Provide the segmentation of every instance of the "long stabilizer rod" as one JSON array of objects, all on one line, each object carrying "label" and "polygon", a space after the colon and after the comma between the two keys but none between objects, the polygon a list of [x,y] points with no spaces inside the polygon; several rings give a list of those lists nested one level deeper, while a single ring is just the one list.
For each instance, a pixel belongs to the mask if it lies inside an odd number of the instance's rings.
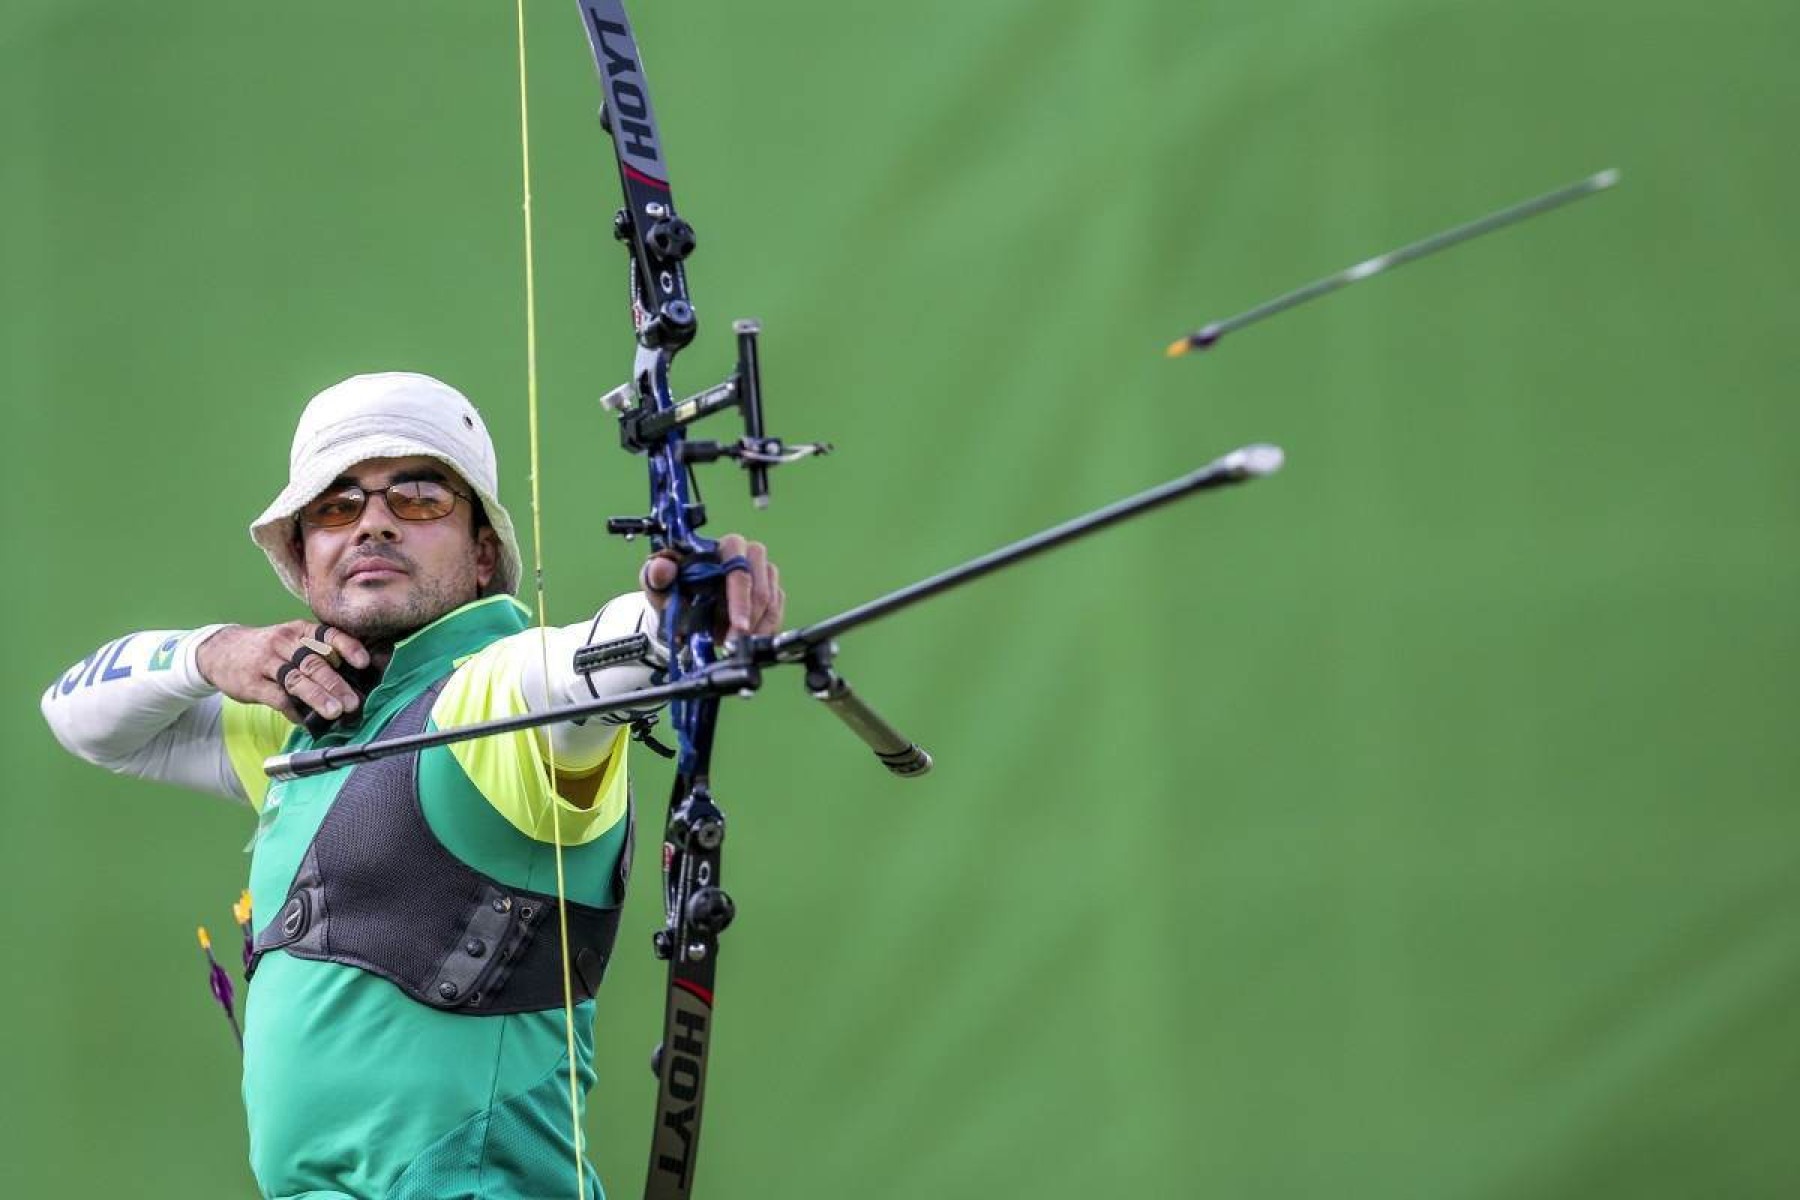
[{"label": "long stabilizer rod", "polygon": [[749,638],[738,654],[681,681],[644,688],[604,698],[469,725],[277,755],[264,760],[264,773],[274,780],[294,779],[432,747],[611,713],[653,707],[669,701],[704,696],[748,695],[760,688],[762,667],[793,663],[805,664],[813,693],[868,744],[895,775],[918,775],[929,769],[931,759],[854,695],[830,669],[831,640],[841,633],[1078,538],[1189,495],[1266,476],[1282,466],[1283,451],[1270,445],[1252,445],[1232,452],[1190,474],[1039,533],[813,625],[770,637]]},{"label": "long stabilizer rod", "polygon": [[1294,308],[1342,288],[1613,187],[1621,180],[1619,171],[1611,167],[1572,184],[1519,203],[1359,263],[1260,304],[1237,315],[1213,322],[1171,343],[1166,353],[1177,358],[1193,350],[1208,350],[1225,335]]},{"label": "long stabilizer rod", "polygon": [[1245,482],[1273,474],[1285,461],[1281,448],[1259,443],[1240,448],[1187,475],[1106,506],[814,624],[775,636],[774,646],[778,659],[798,658],[798,649],[826,643],[847,631],[1094,532],[1195,493]]}]

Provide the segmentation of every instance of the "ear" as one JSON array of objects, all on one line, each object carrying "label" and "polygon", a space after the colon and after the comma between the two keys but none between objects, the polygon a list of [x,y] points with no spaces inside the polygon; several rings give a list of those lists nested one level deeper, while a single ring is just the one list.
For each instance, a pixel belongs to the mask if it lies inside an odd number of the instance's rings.
[{"label": "ear", "polygon": [[497,572],[500,560],[501,550],[498,536],[492,527],[485,524],[475,532],[475,556],[479,594],[485,596],[489,586]]}]

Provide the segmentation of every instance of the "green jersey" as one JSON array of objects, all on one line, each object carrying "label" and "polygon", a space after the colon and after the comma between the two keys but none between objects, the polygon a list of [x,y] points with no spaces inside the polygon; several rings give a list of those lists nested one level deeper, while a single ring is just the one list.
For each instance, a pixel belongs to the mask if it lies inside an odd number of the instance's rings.
[{"label": "green jersey", "polygon": [[[461,1197],[520,1200],[573,1195],[578,1162],[590,1196],[601,1196],[598,1180],[575,1146],[569,1103],[567,1043],[562,1009],[481,1017],[441,1011],[415,1001],[386,979],[355,967],[272,952],[263,957],[247,992],[243,1083],[253,1173],[269,1200],[392,1200]],[[366,742],[432,683],[450,677],[431,709],[430,728],[455,725],[527,712],[519,678],[528,655],[543,653],[522,606],[498,596],[458,609],[399,644],[380,684],[366,699],[360,725],[313,742],[269,709],[226,702],[225,731],[230,760],[260,816],[250,872],[254,912],[265,922],[278,912],[314,835],[349,773],[347,769],[270,786],[259,768],[263,757],[287,748]],[[431,831],[458,859],[509,887],[555,893],[555,841],[561,838],[567,898],[597,907],[618,904],[618,866],[627,844],[626,738],[616,737],[591,761],[554,763],[564,790],[587,801],[579,807],[558,794],[540,735],[528,731],[423,751],[417,773],[420,805]],[[575,1067],[583,1097],[594,1083],[592,1001],[575,1006]]]}]

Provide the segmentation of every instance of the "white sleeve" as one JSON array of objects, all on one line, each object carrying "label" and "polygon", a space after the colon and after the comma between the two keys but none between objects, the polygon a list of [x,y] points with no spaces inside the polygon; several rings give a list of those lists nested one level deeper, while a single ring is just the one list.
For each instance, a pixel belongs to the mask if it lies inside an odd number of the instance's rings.
[{"label": "white sleeve", "polygon": [[[598,699],[650,686],[663,657],[657,636],[659,616],[641,593],[626,593],[607,603],[591,621],[547,630],[544,642],[533,636],[520,638],[520,689],[529,711]],[[561,722],[547,729],[550,756],[557,762],[592,763],[603,757],[618,734],[619,728],[655,711],[648,708],[600,715],[579,723]],[[574,670],[574,655],[580,648],[636,635],[646,635],[651,655],[589,673]]]},{"label": "white sleeve", "polygon": [[141,631],[107,643],[70,668],[44,692],[40,708],[56,740],[71,753],[114,772],[171,783],[241,800],[245,795],[229,759],[222,729],[222,698],[196,667],[195,652],[200,643],[224,625],[212,625],[193,630]]}]

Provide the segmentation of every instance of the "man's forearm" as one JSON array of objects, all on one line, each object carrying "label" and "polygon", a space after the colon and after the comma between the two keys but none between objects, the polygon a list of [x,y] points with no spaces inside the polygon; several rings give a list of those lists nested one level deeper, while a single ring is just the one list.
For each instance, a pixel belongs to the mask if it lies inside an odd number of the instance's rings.
[{"label": "man's forearm", "polygon": [[[548,630],[548,651],[538,649],[535,631],[520,641],[520,689],[528,711],[570,704],[645,687],[651,682],[653,667],[645,662],[625,662],[589,675],[573,670],[574,652],[585,645],[601,643],[641,633],[654,640],[657,617],[640,593],[629,593],[609,602],[590,622]],[[541,732],[555,761],[585,766],[605,758],[620,725],[629,724],[634,714],[619,713],[579,723],[561,723]]]},{"label": "man's forearm", "polygon": [[[190,631],[166,630],[143,631],[110,641],[74,665],[48,687],[41,700],[41,711],[60,745],[81,758],[109,769],[159,777],[183,776],[179,781],[194,782],[181,763],[168,770],[168,754],[146,753],[158,739],[173,732],[191,756],[202,760],[202,776],[211,779],[210,765],[218,754],[205,741],[216,741],[217,710],[216,689],[200,674],[194,659],[198,645],[223,626],[213,625]],[[209,719],[194,717],[192,711],[211,699]],[[191,728],[174,729],[186,717]]]}]

